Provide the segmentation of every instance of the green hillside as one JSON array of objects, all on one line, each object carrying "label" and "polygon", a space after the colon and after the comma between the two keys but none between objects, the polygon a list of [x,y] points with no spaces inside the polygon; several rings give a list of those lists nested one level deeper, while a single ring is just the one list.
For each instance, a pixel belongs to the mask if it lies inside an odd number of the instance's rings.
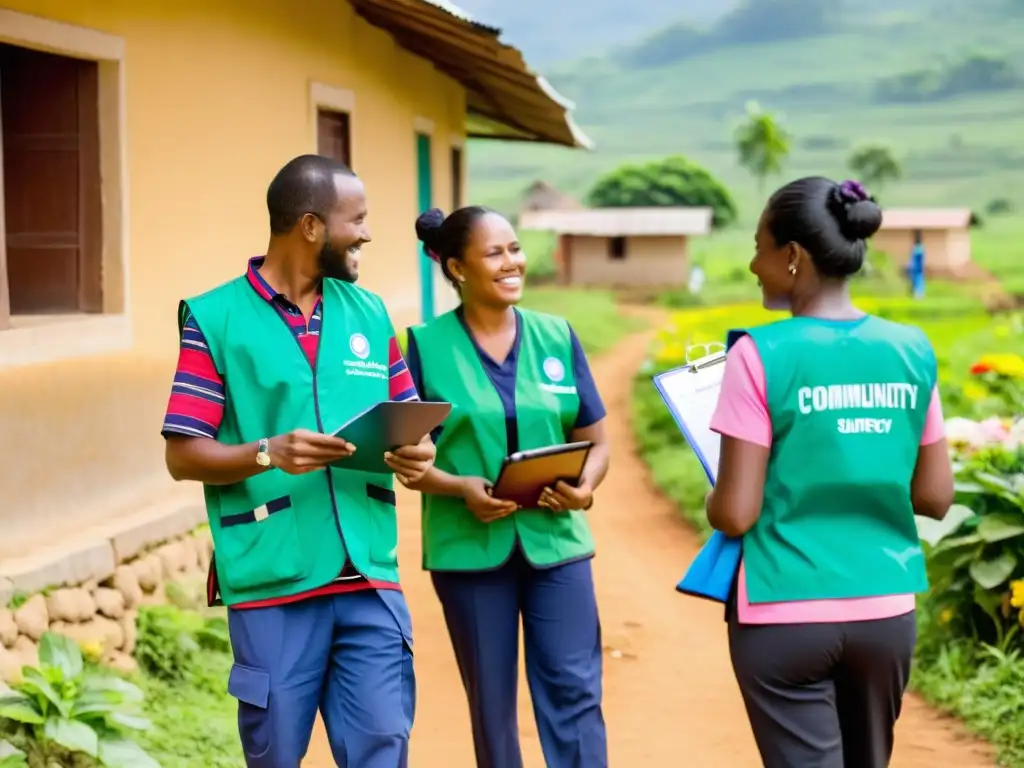
[{"label": "green hillside", "polygon": [[[550,80],[578,104],[577,120],[598,144],[597,152],[483,142],[475,143],[471,153],[472,193],[474,200],[513,210],[525,185],[540,177],[570,193],[582,194],[599,174],[623,161],[648,159],[680,152],[703,164],[730,186],[747,220],[758,211],[754,182],[736,163],[732,137],[749,99],[778,114],[794,137],[794,149],[784,172],[789,177],[811,173],[843,175],[850,148],[865,142],[887,143],[905,165],[905,177],[884,192],[887,204],[969,205],[981,211],[994,198],[1005,198],[1024,211],[1024,2],[1020,0],[973,0],[972,4],[937,0],[903,0],[902,4],[864,0],[837,16],[823,16],[821,34],[805,30],[802,38],[743,44],[717,43],[713,32],[678,28],[678,45],[663,45],[662,61],[637,63],[637,52],[652,48],[652,40],[550,70]],[[978,55],[1003,67],[978,81],[970,77]]]}]

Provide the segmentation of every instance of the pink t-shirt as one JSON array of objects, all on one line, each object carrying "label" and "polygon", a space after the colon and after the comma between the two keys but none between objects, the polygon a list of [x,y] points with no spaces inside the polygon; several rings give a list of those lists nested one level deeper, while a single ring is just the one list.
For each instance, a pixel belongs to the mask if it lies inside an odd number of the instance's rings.
[{"label": "pink t-shirt", "polygon": [[[728,355],[718,403],[711,422],[711,428],[720,434],[766,447],[771,447],[773,431],[767,405],[765,371],[755,344],[748,335],[735,342]],[[752,604],[748,600],[744,567],[741,562],[737,588],[737,613],[739,621],[746,624],[817,623],[873,620],[898,616],[915,609],[915,599],[913,594],[847,599],[833,599]],[[944,421],[937,386],[932,394],[920,445],[929,445],[945,437]]]}]

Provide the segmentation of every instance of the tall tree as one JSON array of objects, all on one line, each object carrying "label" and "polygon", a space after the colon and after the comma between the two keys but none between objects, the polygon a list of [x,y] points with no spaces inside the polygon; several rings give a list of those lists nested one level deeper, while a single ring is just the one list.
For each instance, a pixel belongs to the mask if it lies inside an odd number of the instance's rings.
[{"label": "tall tree", "polygon": [[865,185],[874,190],[880,190],[890,182],[900,179],[902,172],[902,168],[890,149],[884,146],[872,144],[859,147],[852,152],[847,163],[849,168]]},{"label": "tall tree", "polygon": [[765,182],[769,176],[781,173],[784,161],[790,154],[791,137],[771,113],[763,111],[755,101],[747,104],[747,114],[745,119],[736,130],[736,144],[740,165],[748,170],[757,180],[759,194],[763,195]]}]

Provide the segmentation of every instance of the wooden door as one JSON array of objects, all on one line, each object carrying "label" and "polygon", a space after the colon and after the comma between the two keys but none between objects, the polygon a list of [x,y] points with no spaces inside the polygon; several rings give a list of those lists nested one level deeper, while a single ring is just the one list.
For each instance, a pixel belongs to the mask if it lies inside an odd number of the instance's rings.
[{"label": "wooden door", "polygon": [[0,47],[0,81],[4,192],[8,281],[11,314],[102,310],[102,236],[98,117],[98,69],[95,63],[5,45]]},{"label": "wooden door", "polygon": [[317,154],[337,160],[352,168],[351,160],[350,129],[349,117],[348,113],[330,111],[320,109],[317,114],[318,147]]}]

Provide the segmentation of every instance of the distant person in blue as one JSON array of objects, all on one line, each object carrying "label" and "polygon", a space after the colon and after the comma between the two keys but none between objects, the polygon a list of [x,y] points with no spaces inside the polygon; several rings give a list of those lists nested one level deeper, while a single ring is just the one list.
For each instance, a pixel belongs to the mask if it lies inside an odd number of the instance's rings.
[{"label": "distant person in blue", "polygon": [[924,297],[925,274],[925,253],[923,242],[922,232],[918,229],[914,234],[914,244],[907,267],[907,271],[911,294],[912,298],[919,299]]},{"label": "distant person in blue", "polygon": [[[518,726],[519,628],[522,620],[526,672],[545,763],[549,768],[607,768],[606,730],[602,710],[602,641],[591,564],[595,548],[585,513],[608,468],[610,447],[604,429],[605,410],[578,338],[564,319],[515,307],[522,298],[527,261],[514,229],[503,215],[474,205],[445,216],[434,208],[416,221],[417,235],[462,299],[458,308],[408,332],[407,364],[422,400],[452,402],[451,415],[433,436],[437,449],[437,468],[409,486],[423,493],[423,562],[440,601],[468,701],[478,768],[523,768]],[[578,484],[559,481],[545,490],[536,509],[493,497],[491,489],[504,459],[515,452],[586,440],[593,444]]]}]

